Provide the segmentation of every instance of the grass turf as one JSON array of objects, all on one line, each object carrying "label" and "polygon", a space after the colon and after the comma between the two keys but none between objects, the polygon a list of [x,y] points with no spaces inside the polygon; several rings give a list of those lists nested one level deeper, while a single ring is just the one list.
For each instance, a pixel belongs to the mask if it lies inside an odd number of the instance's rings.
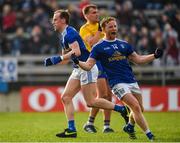
[{"label": "grass turf", "polygon": [[[115,133],[107,134],[102,133],[103,124],[103,120],[102,113],[99,113],[95,121],[95,125],[98,129],[98,133],[94,134],[89,134],[85,132],[82,128],[84,123],[86,122],[88,117],[88,113],[75,113],[76,124],[78,132],[78,137],[74,139],[69,138],[65,139],[58,138],[54,135],[57,133],[63,131],[63,129],[67,127],[66,119],[63,113],[0,113],[0,142],[148,142],[147,138],[137,126],[135,127],[138,139],[136,140],[130,140],[127,134],[122,131],[122,128],[124,124],[123,120],[118,113],[113,112],[111,120],[111,126],[115,131]],[[180,112],[149,112],[144,114],[148,121],[151,129],[155,135],[157,142],[180,142]]]}]

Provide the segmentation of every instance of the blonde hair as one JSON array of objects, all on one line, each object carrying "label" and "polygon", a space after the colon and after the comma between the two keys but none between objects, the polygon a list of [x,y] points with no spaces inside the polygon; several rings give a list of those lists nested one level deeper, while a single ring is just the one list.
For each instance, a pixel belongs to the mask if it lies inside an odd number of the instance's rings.
[{"label": "blonde hair", "polygon": [[88,13],[90,9],[90,8],[97,9],[97,6],[93,4],[89,4],[87,5],[82,9],[83,15],[89,14]]},{"label": "blonde hair", "polygon": [[103,18],[100,22],[100,26],[103,28],[105,28],[106,24],[107,24],[111,21],[116,21],[116,18],[112,17],[107,17]]}]

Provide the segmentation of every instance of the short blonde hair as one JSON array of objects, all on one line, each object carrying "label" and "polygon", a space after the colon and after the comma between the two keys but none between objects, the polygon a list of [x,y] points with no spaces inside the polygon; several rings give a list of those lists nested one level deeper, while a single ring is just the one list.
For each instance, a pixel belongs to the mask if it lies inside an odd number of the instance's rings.
[{"label": "short blonde hair", "polygon": [[90,8],[97,9],[97,6],[93,4],[89,4],[85,6],[82,10],[83,15],[85,15],[89,13]]},{"label": "short blonde hair", "polygon": [[116,18],[112,17],[107,17],[103,18],[100,22],[100,26],[103,28],[105,28],[106,24],[107,24],[111,21],[116,21]]}]

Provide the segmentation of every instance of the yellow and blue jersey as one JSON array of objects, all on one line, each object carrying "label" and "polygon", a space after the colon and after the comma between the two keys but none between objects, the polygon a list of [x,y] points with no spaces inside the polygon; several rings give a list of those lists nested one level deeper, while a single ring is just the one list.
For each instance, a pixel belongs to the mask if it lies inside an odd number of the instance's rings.
[{"label": "yellow and blue jersey", "polygon": [[[85,44],[88,51],[91,51],[92,49],[92,48],[88,42],[86,40],[87,37],[94,36],[98,30],[98,23],[94,24],[87,23],[83,25],[80,29],[80,35],[84,41]],[[100,62],[98,60],[96,64],[97,65],[99,73],[98,76],[98,78],[107,78],[107,76],[103,69],[103,67],[102,67]],[[104,33],[101,32],[100,39],[98,40],[100,40],[104,37]]]},{"label": "yellow and blue jersey", "polygon": [[126,42],[121,40],[117,39],[110,41],[104,39],[100,41],[95,45],[94,45],[92,50],[90,54],[90,57],[100,61],[107,75],[110,86],[112,87],[116,84],[121,83],[132,83],[137,82],[132,71],[132,69],[128,61],[128,56],[134,52],[134,50],[132,46]]}]

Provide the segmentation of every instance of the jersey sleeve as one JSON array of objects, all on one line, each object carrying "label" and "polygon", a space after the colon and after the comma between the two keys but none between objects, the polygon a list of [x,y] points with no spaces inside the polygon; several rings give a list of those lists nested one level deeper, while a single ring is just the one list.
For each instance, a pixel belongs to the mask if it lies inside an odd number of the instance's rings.
[{"label": "jersey sleeve", "polygon": [[126,44],[127,48],[126,52],[126,56],[127,56],[131,55],[134,51],[134,49],[130,44]]},{"label": "jersey sleeve", "polygon": [[94,46],[93,45],[92,50],[90,53],[89,57],[94,59],[97,60],[98,60],[98,48],[97,47],[99,46]]},{"label": "jersey sleeve", "polygon": [[68,44],[72,44],[73,42],[77,41],[78,37],[78,33],[73,32],[69,33],[69,34],[65,36],[65,40]]}]

